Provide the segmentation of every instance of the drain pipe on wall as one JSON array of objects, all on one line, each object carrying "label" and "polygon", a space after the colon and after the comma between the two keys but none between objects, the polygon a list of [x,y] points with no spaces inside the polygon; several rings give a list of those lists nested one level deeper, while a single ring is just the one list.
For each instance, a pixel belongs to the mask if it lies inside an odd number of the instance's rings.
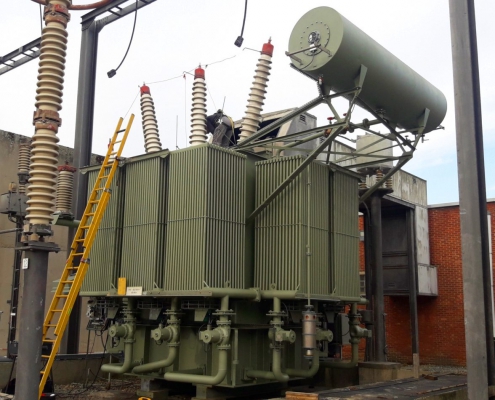
[{"label": "drain pipe on wall", "polygon": [[149,373],[164,368],[168,367],[173,364],[177,356],[180,343],[180,320],[177,318],[178,314],[178,305],[179,301],[177,297],[172,299],[171,309],[165,313],[171,317],[167,322],[167,326],[165,327],[160,326],[151,332],[151,336],[156,342],[161,344],[164,341],[168,343],[168,354],[166,358],[162,360],[141,365],[135,367],[132,371],[135,374]]},{"label": "drain pipe on wall", "polygon": [[210,385],[219,385],[225,378],[227,373],[228,355],[228,350],[230,350],[230,321],[227,316],[233,314],[229,308],[229,296],[224,296],[221,300],[221,309],[217,311],[214,315],[220,316],[217,322],[218,327],[214,329],[209,329],[200,333],[200,340],[207,344],[217,344],[218,354],[218,369],[216,375],[212,376],[197,375],[174,372],[168,372],[164,374],[164,378],[169,381],[197,384]]},{"label": "drain pipe on wall", "polygon": [[134,307],[133,300],[129,299],[123,299],[127,304],[124,309],[123,313],[125,314],[124,323],[123,325],[118,324],[112,325],[109,330],[110,337],[124,338],[124,362],[121,364],[106,364],[102,365],[101,370],[103,372],[118,374],[122,374],[130,371],[135,364],[133,362],[133,346],[135,341],[134,336],[136,329],[135,317],[134,316]]}]

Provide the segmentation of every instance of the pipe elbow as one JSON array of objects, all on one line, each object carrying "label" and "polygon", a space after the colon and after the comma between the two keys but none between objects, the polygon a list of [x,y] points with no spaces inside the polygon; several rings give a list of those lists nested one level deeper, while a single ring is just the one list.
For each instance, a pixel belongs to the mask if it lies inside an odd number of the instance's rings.
[{"label": "pipe elbow", "polygon": [[312,363],[311,367],[307,370],[290,369],[289,367],[286,371],[286,372],[290,377],[311,378],[316,375],[320,367],[319,352],[315,351],[314,355],[313,356]]}]

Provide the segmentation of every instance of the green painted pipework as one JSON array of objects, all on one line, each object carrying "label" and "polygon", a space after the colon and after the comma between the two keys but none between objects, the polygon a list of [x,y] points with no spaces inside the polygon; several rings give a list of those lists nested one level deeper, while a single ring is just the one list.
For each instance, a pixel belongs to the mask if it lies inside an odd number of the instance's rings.
[{"label": "green painted pipework", "polygon": [[[350,323],[350,330],[351,340],[350,338],[351,346],[351,360],[346,362],[336,362],[326,361],[320,362],[320,366],[327,368],[353,368],[357,367],[359,360],[359,346],[360,336],[358,330],[354,329],[354,327],[358,327],[359,321],[354,316],[353,319]],[[355,304],[351,304],[351,309],[350,311],[351,315],[356,316],[357,314],[357,304],[353,303]],[[361,328],[359,331],[363,329]]]},{"label": "green painted pipework", "polygon": [[147,373],[159,370],[159,369],[168,367],[173,364],[177,356],[180,343],[180,322],[176,315],[178,308],[179,301],[177,297],[172,299],[170,318],[168,325],[164,330],[166,335],[165,339],[167,342],[169,351],[167,356],[165,359],[137,366],[133,368],[132,373],[137,374]]},{"label": "green painted pipework", "polygon": [[[271,380],[276,380],[280,382],[287,382],[289,379],[289,375],[282,372],[281,365],[281,356],[282,346],[281,342],[274,341],[272,345],[272,370],[270,371],[255,370],[247,371],[246,374],[248,377],[255,378],[259,378]],[[281,309],[281,305],[280,298],[274,296],[273,301],[273,311],[274,315],[271,323],[275,329],[282,329],[282,322],[280,315]]]},{"label": "green painted pipework", "polygon": [[314,376],[318,371],[320,366],[319,353],[320,352],[316,349],[315,348],[311,367],[307,370],[296,369],[292,369],[290,368],[286,369],[286,373],[291,377],[310,378]]},{"label": "green painted pipework", "polygon": [[125,299],[127,302],[125,314],[125,324],[120,326],[114,325],[110,328],[109,333],[111,337],[119,337],[124,339],[124,362],[121,364],[105,364],[101,366],[101,371],[104,372],[118,374],[128,373],[136,363],[133,362],[133,346],[135,341],[134,336],[136,329],[135,319],[133,315],[133,303],[131,299]]},{"label": "green painted pipework", "polygon": [[58,219],[55,224],[56,225],[60,226],[64,226],[72,228],[78,228],[79,224],[80,224],[80,220],[74,220],[62,219]]},{"label": "green painted pipework", "polygon": [[[227,373],[228,361],[228,350],[230,350],[230,322],[226,315],[220,315],[219,320],[217,323],[218,327],[213,331],[220,333],[218,343],[217,341],[218,357],[218,369],[216,375],[210,376],[173,372],[168,372],[164,374],[164,378],[169,381],[197,384],[210,385],[219,385],[225,378]],[[229,312],[229,296],[224,296],[221,300],[220,312]]]}]

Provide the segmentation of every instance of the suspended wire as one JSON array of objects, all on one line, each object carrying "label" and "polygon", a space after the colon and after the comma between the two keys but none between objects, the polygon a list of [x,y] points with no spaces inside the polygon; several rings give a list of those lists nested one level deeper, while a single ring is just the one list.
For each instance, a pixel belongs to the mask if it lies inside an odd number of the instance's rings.
[{"label": "suspended wire", "polygon": [[134,98],[133,103],[132,101],[131,105],[124,116],[124,120],[125,119],[132,108],[140,92],[139,89],[135,97]]},{"label": "suspended wire", "polygon": [[247,13],[247,10],[248,0],[245,0],[245,7],[243,21],[241,32],[240,36],[243,37],[244,30],[245,26],[246,17]]},{"label": "suspended wire", "polygon": [[186,148],[187,146],[187,102],[187,83],[186,74],[183,74],[184,82],[184,134],[186,138]]},{"label": "suspended wire", "polygon": [[136,0],[135,16],[130,41],[124,56],[122,60],[115,70],[115,73],[120,68],[126,58],[132,44],[135,31],[136,23],[137,19],[138,5],[139,0]]}]

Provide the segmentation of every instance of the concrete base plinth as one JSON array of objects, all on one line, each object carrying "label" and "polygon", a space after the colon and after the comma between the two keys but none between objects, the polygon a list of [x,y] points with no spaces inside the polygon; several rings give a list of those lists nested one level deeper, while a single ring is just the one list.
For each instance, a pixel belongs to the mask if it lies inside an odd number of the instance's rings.
[{"label": "concrete base plinth", "polygon": [[359,385],[369,384],[374,383],[380,382],[384,382],[397,379],[399,378],[399,369],[401,365],[400,363],[386,362],[361,362],[358,364],[359,372]]}]

